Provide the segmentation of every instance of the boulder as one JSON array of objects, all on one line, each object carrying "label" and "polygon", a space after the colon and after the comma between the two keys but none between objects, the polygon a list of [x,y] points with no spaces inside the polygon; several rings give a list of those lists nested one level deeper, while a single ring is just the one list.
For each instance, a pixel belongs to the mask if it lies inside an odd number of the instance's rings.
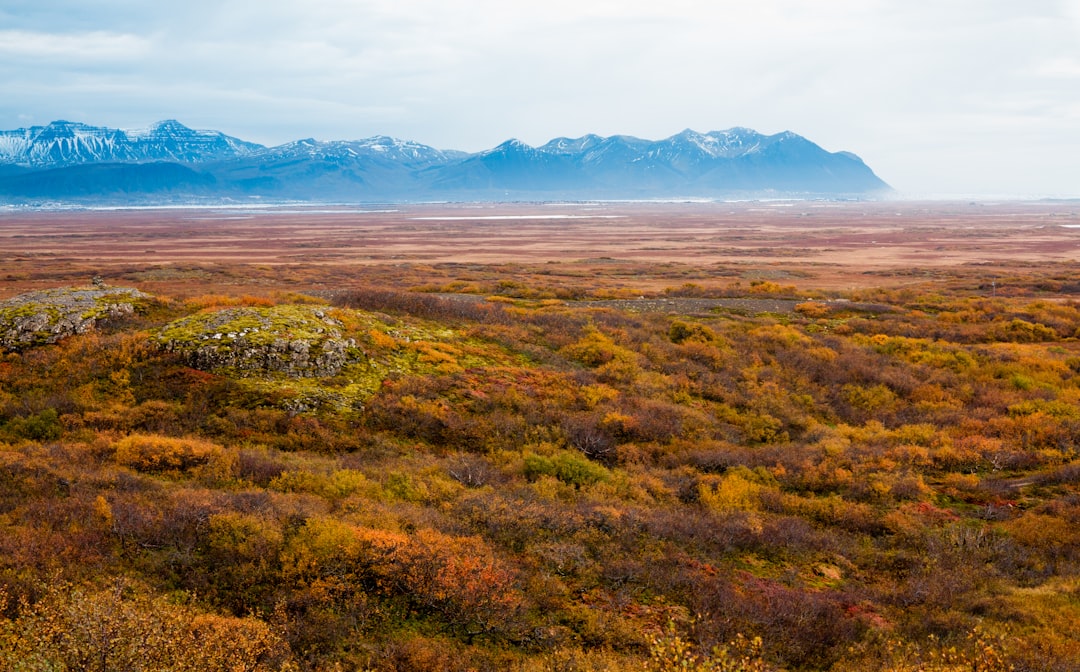
[{"label": "boulder", "polygon": [[108,287],[96,282],[93,287],[73,288],[58,288],[27,293],[0,302],[0,350],[16,351],[39,345],[55,343],[69,336],[88,332],[104,321],[119,319],[134,314],[138,305],[152,297],[132,288]]},{"label": "boulder", "polygon": [[335,375],[348,363],[360,357],[355,341],[342,335],[342,323],[331,316],[326,309],[315,306],[281,305],[269,307],[238,307],[200,313],[173,322],[162,329],[157,339],[164,349],[180,354],[190,367],[206,371],[244,376],[279,374],[291,377],[327,377]]}]

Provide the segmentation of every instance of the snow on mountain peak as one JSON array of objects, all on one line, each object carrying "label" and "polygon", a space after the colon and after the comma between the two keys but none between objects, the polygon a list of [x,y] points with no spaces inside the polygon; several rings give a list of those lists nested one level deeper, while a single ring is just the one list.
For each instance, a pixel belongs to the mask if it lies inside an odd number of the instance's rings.
[{"label": "snow on mountain peak", "polygon": [[486,156],[504,154],[519,154],[535,152],[534,148],[520,140],[515,138],[512,138],[491,149],[479,153],[480,156]]},{"label": "snow on mountain peak", "polygon": [[606,139],[594,134],[589,134],[576,138],[561,137],[553,139],[538,149],[543,152],[562,154],[574,154],[586,151],[602,143]]},{"label": "snow on mountain peak", "polygon": [[187,135],[196,133],[196,132],[177,121],[169,119],[156,122],[145,128],[131,129],[125,129],[119,132],[125,133],[128,138],[140,140],[156,137],[169,136],[173,137]]}]

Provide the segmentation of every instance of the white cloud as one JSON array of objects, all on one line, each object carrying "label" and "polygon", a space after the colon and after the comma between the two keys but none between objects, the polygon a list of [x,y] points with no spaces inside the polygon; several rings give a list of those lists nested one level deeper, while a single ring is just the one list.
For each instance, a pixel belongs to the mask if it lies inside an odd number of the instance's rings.
[{"label": "white cloud", "polygon": [[151,50],[151,42],[145,37],[101,31],[71,34],[59,34],[21,30],[0,30],[0,55],[7,57],[59,60],[80,64],[114,62],[141,57]]},{"label": "white cloud", "polygon": [[[537,4],[496,0],[330,0],[292,1],[190,0],[182,5],[111,0],[91,3],[37,0],[0,14],[0,128],[82,114],[86,123],[138,126],[167,117],[272,144],[310,135],[326,139],[389,133],[448,148],[484,149],[513,136],[538,144],[558,135],[625,133],[659,138],[689,127],[704,131],[745,124],[767,133],[791,129],[828,148],[853,150],[895,186],[916,191],[978,192],[978,184],[1044,183],[1077,190],[1061,155],[1080,155],[1075,124],[1080,95],[1080,0],[951,0],[932,4],[893,0],[759,0],[753,3],[635,0],[548,0]],[[1042,177],[1036,155],[1049,166]]]},{"label": "white cloud", "polygon": [[1036,76],[1050,78],[1076,79],[1080,77],[1080,59],[1076,59],[1068,57],[1060,57],[1044,61],[1040,63],[1032,70],[1032,74]]}]

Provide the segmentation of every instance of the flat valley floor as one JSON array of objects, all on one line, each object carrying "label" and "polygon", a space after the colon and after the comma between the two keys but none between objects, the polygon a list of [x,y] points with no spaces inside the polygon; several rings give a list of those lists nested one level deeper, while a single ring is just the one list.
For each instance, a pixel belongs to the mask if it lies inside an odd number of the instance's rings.
[{"label": "flat valley floor", "polygon": [[470,272],[498,268],[503,275],[544,276],[555,283],[596,283],[626,290],[657,291],[690,282],[705,287],[755,280],[838,291],[961,279],[996,288],[1012,274],[1080,262],[1080,201],[987,203],[901,202],[593,203],[527,203],[165,208],[90,210],[0,209],[0,298],[25,291],[102,276],[110,284],[133,283],[150,290],[212,291],[215,287],[251,284],[254,289],[321,289],[382,281],[415,286],[425,283],[468,282]]}]

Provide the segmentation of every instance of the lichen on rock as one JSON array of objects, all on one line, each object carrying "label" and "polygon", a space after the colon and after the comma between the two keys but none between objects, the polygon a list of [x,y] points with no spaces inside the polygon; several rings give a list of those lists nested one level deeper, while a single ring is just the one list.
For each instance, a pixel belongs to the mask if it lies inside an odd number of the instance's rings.
[{"label": "lichen on rock", "polygon": [[69,336],[89,332],[103,321],[119,319],[133,314],[139,303],[152,298],[137,289],[97,285],[83,288],[58,288],[26,293],[0,302],[0,349],[15,351],[35,346],[54,343]]},{"label": "lichen on rock", "polygon": [[180,354],[191,367],[210,372],[225,372],[240,376],[282,374],[292,377],[326,377],[336,375],[345,365],[359,356],[354,339],[343,337],[342,324],[321,307],[301,305],[280,305],[269,307],[240,307],[200,313],[172,322],[161,330],[157,339],[164,349]]}]

